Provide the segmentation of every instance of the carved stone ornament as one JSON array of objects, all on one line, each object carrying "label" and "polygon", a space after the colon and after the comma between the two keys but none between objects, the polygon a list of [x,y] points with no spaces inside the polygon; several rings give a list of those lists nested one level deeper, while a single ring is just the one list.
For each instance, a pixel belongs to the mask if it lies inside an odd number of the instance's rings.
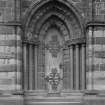
[{"label": "carved stone ornament", "polygon": [[[58,90],[58,85],[61,83],[59,82],[63,79],[60,77],[60,73],[58,73],[56,68],[52,68],[51,74],[50,72],[49,75],[46,76],[45,79],[51,86],[51,89],[55,94]],[[50,92],[50,89],[49,90]]]},{"label": "carved stone ornament", "polygon": [[26,36],[26,40],[30,42],[35,42],[37,40],[38,36],[39,35],[33,35],[32,32],[28,32]]},{"label": "carved stone ornament", "polygon": [[32,40],[32,36],[33,37],[31,32],[28,32],[26,36],[26,38],[28,41]]}]

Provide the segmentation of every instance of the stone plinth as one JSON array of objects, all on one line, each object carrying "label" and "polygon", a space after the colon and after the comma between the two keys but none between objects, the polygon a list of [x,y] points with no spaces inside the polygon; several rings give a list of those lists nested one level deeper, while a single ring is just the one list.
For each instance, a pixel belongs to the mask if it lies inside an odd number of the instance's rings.
[{"label": "stone plinth", "polygon": [[39,95],[33,92],[28,92],[27,94],[26,92],[25,99],[25,105],[56,105],[54,104],[61,105],[82,105],[82,95],[78,95],[80,94],[76,95],[76,92],[74,96],[73,93],[70,97],[70,95],[65,95],[61,94],[60,96],[55,95],[57,96],[50,96],[46,94],[43,93],[42,95]]},{"label": "stone plinth", "polygon": [[0,93],[0,105],[24,105],[24,102],[23,95],[19,93],[14,93],[6,92],[2,92],[4,93]]}]

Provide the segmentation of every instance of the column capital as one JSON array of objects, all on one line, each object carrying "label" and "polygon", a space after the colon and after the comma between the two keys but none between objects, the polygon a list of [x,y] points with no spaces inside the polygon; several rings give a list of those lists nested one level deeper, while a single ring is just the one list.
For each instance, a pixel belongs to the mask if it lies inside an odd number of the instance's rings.
[{"label": "column capital", "polygon": [[86,44],[82,44],[82,47],[86,47]]},{"label": "column capital", "polygon": [[38,48],[39,45],[35,44],[33,45],[35,46],[33,47]]},{"label": "column capital", "polygon": [[75,47],[78,48],[79,48],[79,44],[76,44]]},{"label": "column capital", "polygon": [[22,41],[22,44],[27,45],[28,44],[27,41]]},{"label": "column capital", "polygon": [[40,45],[40,41],[33,41],[25,40],[21,42],[24,44],[26,44],[24,43],[37,46]]},{"label": "column capital", "polygon": [[92,30],[92,26],[88,26],[90,27],[87,29]]},{"label": "column capital", "polygon": [[72,49],[73,49],[74,45],[70,45],[69,48]]}]

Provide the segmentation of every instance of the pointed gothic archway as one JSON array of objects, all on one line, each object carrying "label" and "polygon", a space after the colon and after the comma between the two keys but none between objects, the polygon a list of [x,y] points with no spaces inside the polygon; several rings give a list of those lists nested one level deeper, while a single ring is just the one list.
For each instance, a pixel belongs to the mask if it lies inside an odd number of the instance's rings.
[{"label": "pointed gothic archway", "polygon": [[47,1],[40,2],[33,6],[31,11],[29,12],[28,13],[28,18],[26,19],[25,26],[25,30],[23,40],[23,45],[24,72],[24,89],[27,90],[34,90],[40,91],[40,93],[45,90],[45,93],[54,93],[69,92],[72,90],[83,90],[86,88],[85,83],[85,58],[86,54],[85,49],[85,37],[83,31],[83,27],[80,20],[77,15],[77,13],[73,7],[66,2],[58,0],[45,0]]}]

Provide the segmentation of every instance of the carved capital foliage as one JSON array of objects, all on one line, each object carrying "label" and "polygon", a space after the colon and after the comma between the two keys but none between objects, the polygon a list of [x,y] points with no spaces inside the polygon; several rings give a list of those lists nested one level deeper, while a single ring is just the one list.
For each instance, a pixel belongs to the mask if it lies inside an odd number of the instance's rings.
[{"label": "carved capital foliage", "polygon": [[82,43],[86,44],[86,39],[84,38],[76,38],[78,39],[74,39],[66,41],[65,44],[67,46],[79,44],[84,44]]},{"label": "carved capital foliage", "polygon": [[38,35],[34,35],[30,30],[29,33],[28,31],[25,37],[24,38],[24,42],[23,40],[24,43],[37,44],[39,42],[38,37]]}]

